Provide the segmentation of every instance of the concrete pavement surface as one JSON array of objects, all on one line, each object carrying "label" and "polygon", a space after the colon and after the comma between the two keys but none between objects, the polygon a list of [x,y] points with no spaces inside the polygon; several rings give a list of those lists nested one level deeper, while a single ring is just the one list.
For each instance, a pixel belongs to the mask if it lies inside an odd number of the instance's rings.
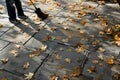
[{"label": "concrete pavement surface", "polygon": [[5,0],[0,0],[0,80],[120,80],[120,47],[115,44],[113,38],[106,35],[105,30],[109,27],[120,24],[120,6],[116,3],[106,3],[103,5],[91,1],[77,0],[32,0],[37,7],[42,9],[46,13],[50,15],[46,20],[42,21],[38,18],[34,12],[35,10],[34,6],[27,0],[21,0],[23,7],[24,12],[29,18],[24,21],[19,19],[21,23],[17,24],[13,24],[9,22],[6,7]]}]

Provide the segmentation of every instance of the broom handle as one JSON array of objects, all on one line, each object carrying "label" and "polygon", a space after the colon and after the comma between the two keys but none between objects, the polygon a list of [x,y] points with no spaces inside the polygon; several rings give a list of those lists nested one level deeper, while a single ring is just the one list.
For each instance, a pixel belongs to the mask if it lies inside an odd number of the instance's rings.
[{"label": "broom handle", "polygon": [[31,1],[33,0],[30,0],[32,4],[35,8],[36,10],[37,8],[33,2]]}]

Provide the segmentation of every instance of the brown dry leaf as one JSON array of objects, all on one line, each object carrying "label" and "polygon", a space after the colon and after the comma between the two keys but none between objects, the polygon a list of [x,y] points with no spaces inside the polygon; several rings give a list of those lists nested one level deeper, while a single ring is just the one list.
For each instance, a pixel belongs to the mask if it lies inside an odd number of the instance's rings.
[{"label": "brown dry leaf", "polygon": [[74,77],[79,77],[81,73],[80,66],[76,67],[72,70],[71,75]]},{"label": "brown dry leaf", "polygon": [[105,52],[105,49],[101,47],[97,49],[101,52]]},{"label": "brown dry leaf", "polygon": [[30,36],[26,33],[22,35],[25,37],[23,38],[28,38]]},{"label": "brown dry leaf", "polygon": [[69,79],[68,75],[64,75],[62,78],[62,80],[69,80]]},{"label": "brown dry leaf", "polygon": [[29,57],[32,57],[30,58],[37,56],[39,56],[41,52],[40,48],[39,50],[37,50],[30,54]]},{"label": "brown dry leaf", "polygon": [[77,14],[84,16],[87,14],[82,10]]},{"label": "brown dry leaf", "polygon": [[118,46],[120,46],[120,41],[115,41],[115,44]]},{"label": "brown dry leaf", "polygon": [[71,28],[67,27],[63,27],[64,30],[69,30]]},{"label": "brown dry leaf", "polygon": [[79,22],[83,25],[87,24],[86,23],[86,20],[82,20]]},{"label": "brown dry leaf", "polygon": [[32,3],[33,2],[34,3],[38,1],[36,0],[31,0],[33,1],[31,2],[31,1],[27,1],[26,4],[31,5],[32,5]]},{"label": "brown dry leaf", "polygon": [[113,58],[107,58],[106,61],[107,64],[113,65],[115,63]]},{"label": "brown dry leaf", "polygon": [[14,49],[14,50],[9,51],[9,54],[11,54],[15,56],[16,58],[18,55],[18,51]]},{"label": "brown dry leaf", "polygon": [[28,74],[24,74],[25,76],[25,80],[31,80],[34,74],[30,72]]},{"label": "brown dry leaf", "polygon": [[69,58],[65,58],[64,61],[68,63],[71,63],[71,59]]},{"label": "brown dry leaf", "polygon": [[34,29],[35,30],[30,31],[33,33],[37,33],[38,31]]},{"label": "brown dry leaf", "polygon": [[70,18],[67,20],[71,22],[71,23],[75,22],[75,19]]},{"label": "brown dry leaf", "polygon": [[104,31],[99,31],[99,34],[103,35],[104,33],[105,35]]},{"label": "brown dry leaf", "polygon": [[27,62],[23,65],[23,69],[27,69],[29,66],[30,65],[29,62]]},{"label": "brown dry leaf", "polygon": [[115,78],[115,80],[119,80],[120,78],[120,74],[116,73],[113,75],[113,78]]},{"label": "brown dry leaf", "polygon": [[67,51],[72,52],[73,50],[73,48],[68,48]]},{"label": "brown dry leaf", "polygon": [[90,73],[92,73],[96,72],[96,67],[94,66],[90,66],[92,67],[89,67],[87,71]]},{"label": "brown dry leaf", "polygon": [[93,60],[92,63],[94,64],[98,64],[100,62],[97,60]]},{"label": "brown dry leaf", "polygon": [[99,63],[99,66],[103,67],[105,65],[103,63]]},{"label": "brown dry leaf", "polygon": [[3,26],[0,22],[0,28],[3,28]]},{"label": "brown dry leaf", "polygon": [[5,77],[4,77],[0,79],[1,80],[9,80]]},{"label": "brown dry leaf", "polygon": [[98,40],[96,40],[92,42],[93,45],[97,44],[101,41]]},{"label": "brown dry leaf", "polygon": [[104,60],[104,59],[103,55],[98,55],[98,57],[100,60]]},{"label": "brown dry leaf", "polygon": [[41,48],[42,51],[45,51],[47,49],[47,45],[42,45]]},{"label": "brown dry leaf", "polygon": [[120,41],[120,33],[119,33],[115,35],[114,38],[115,41]]},{"label": "brown dry leaf", "polygon": [[53,31],[54,31],[58,28],[56,27],[51,27],[50,29]]},{"label": "brown dry leaf", "polygon": [[5,64],[10,60],[8,58],[4,58],[0,60],[0,61]]},{"label": "brown dry leaf", "polygon": [[81,46],[77,48],[76,47],[76,52],[80,53],[81,52],[85,50],[86,48],[87,47],[83,45]]},{"label": "brown dry leaf", "polygon": [[105,20],[102,20],[102,26],[107,26],[107,20],[103,19]]},{"label": "brown dry leaf", "polygon": [[58,67],[59,70],[63,69],[63,67],[64,66],[60,65]]},{"label": "brown dry leaf", "polygon": [[55,75],[51,75],[50,77],[50,80],[58,80],[58,76],[54,74]]},{"label": "brown dry leaf", "polygon": [[59,60],[63,57],[60,55],[56,55],[56,59]]}]

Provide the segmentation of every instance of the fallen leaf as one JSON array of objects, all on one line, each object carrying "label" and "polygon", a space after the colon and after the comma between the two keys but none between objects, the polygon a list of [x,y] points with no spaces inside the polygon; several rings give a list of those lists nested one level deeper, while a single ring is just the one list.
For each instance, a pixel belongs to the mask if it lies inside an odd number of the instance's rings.
[{"label": "fallen leaf", "polygon": [[120,78],[120,74],[116,73],[113,75],[113,78],[115,78],[115,80],[119,80]]},{"label": "fallen leaf", "polygon": [[120,41],[120,33],[119,33],[115,35],[114,38],[115,41]]},{"label": "fallen leaf", "polygon": [[118,46],[120,46],[120,41],[115,41],[115,44]]},{"label": "fallen leaf", "polygon": [[98,40],[96,40],[92,42],[93,45],[97,44],[101,41]]},{"label": "fallen leaf", "polygon": [[35,51],[28,56],[31,57],[31,58],[36,56],[40,55],[41,51],[40,49],[39,49]]},{"label": "fallen leaf", "polygon": [[73,48],[68,48],[67,51],[72,52],[73,50]]},{"label": "fallen leaf", "polygon": [[86,23],[86,20],[82,20],[79,22],[83,25],[87,24]]},{"label": "fallen leaf", "polygon": [[105,52],[105,49],[101,47],[97,49],[101,52]]},{"label": "fallen leaf", "polygon": [[80,71],[80,66],[73,68],[72,73],[71,71],[71,75],[74,77],[76,77],[80,76],[81,72]]},{"label": "fallen leaf", "polygon": [[63,69],[63,67],[64,66],[60,65],[58,67],[59,70]]},{"label": "fallen leaf", "polygon": [[69,58],[65,58],[64,61],[68,63],[71,63],[71,59]]},{"label": "fallen leaf", "polygon": [[104,60],[104,59],[103,55],[98,55],[98,57],[100,60]]},{"label": "fallen leaf", "polygon": [[97,60],[93,60],[92,63],[94,64],[98,64],[100,62]]},{"label": "fallen leaf", "polygon": [[76,52],[79,53],[85,50],[86,48],[87,47],[83,45],[81,46],[77,48],[76,47]]},{"label": "fallen leaf", "polygon": [[47,45],[42,45],[40,49],[43,51],[45,51],[47,49]]},{"label": "fallen leaf", "polygon": [[92,67],[89,67],[87,71],[90,73],[96,72],[96,67],[94,66],[90,66]]},{"label": "fallen leaf", "polygon": [[30,31],[33,33],[37,33],[38,31],[34,29],[35,30]]},{"label": "fallen leaf", "polygon": [[22,46],[17,44],[16,43],[16,47],[19,48]]},{"label": "fallen leaf", "polygon": [[8,58],[4,58],[0,60],[2,61],[1,62],[5,64],[10,60]]},{"label": "fallen leaf", "polygon": [[9,54],[11,54],[15,56],[16,58],[18,55],[18,51],[14,49],[14,50],[9,51]]},{"label": "fallen leaf", "polygon": [[56,27],[51,27],[50,29],[53,31],[54,31],[58,28]]},{"label": "fallen leaf", "polygon": [[30,72],[27,74],[23,74],[25,75],[25,79],[27,80],[31,80],[34,74]]},{"label": "fallen leaf", "polygon": [[53,9],[55,8],[52,7],[48,8],[48,10],[55,10]]},{"label": "fallen leaf", "polygon": [[62,78],[62,80],[69,80],[69,79],[68,75],[64,75]]},{"label": "fallen leaf", "polygon": [[59,60],[63,57],[62,56],[57,54],[56,57],[57,60]]},{"label": "fallen leaf", "polygon": [[115,63],[113,58],[107,58],[106,61],[107,64],[113,65]]},{"label": "fallen leaf", "polygon": [[28,38],[30,36],[26,33],[23,34],[24,38]]},{"label": "fallen leaf", "polygon": [[58,80],[58,76],[54,74],[55,75],[51,75],[50,77],[50,80]]},{"label": "fallen leaf", "polygon": [[29,66],[30,65],[29,62],[27,62],[23,65],[23,69],[27,69]]}]

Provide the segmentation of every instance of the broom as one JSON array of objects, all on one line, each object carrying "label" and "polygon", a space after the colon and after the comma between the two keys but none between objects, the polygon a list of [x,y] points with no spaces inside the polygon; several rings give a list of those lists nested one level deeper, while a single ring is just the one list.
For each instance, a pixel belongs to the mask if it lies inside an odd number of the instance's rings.
[{"label": "broom", "polygon": [[40,8],[37,8],[33,2],[31,1],[33,0],[30,0],[35,9],[35,14],[36,12],[37,16],[43,20],[47,18],[48,16],[48,14],[43,13]]}]

